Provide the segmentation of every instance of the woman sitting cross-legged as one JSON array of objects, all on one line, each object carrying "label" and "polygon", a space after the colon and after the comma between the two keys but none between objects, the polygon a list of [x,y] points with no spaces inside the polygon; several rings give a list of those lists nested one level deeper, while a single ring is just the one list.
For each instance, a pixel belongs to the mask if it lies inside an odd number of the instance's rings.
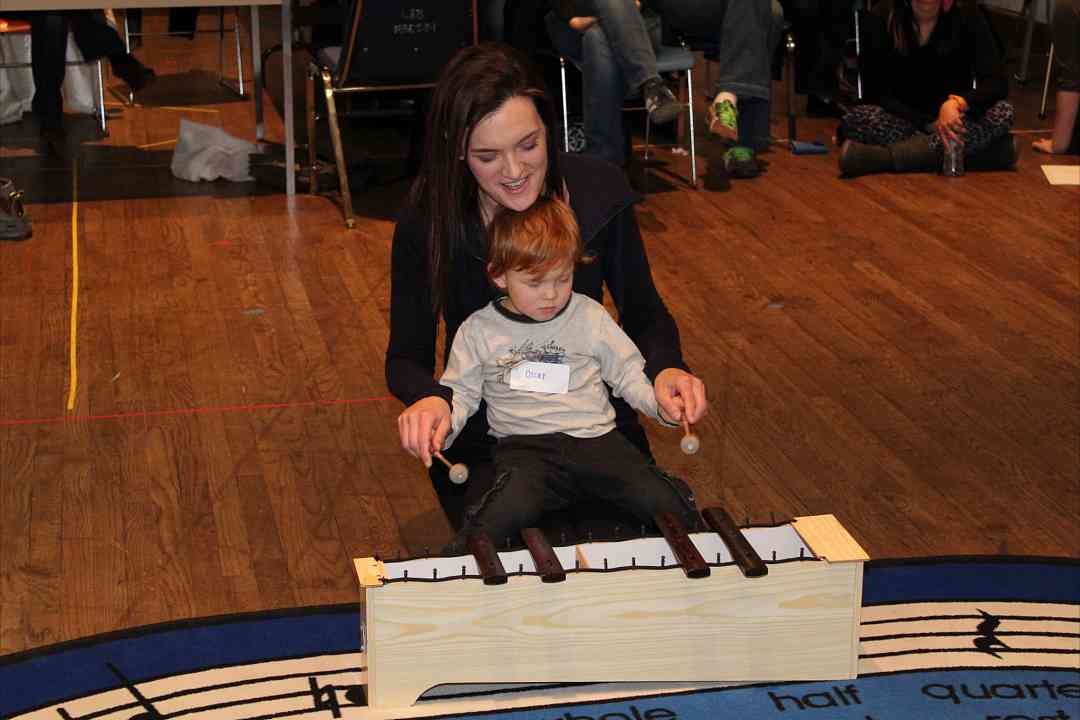
[{"label": "woman sitting cross-legged", "polygon": [[1018,151],[1010,133],[1015,113],[1007,101],[1008,83],[1004,62],[987,19],[971,0],[884,0],[876,5],[864,24],[860,62],[866,104],[856,106],[843,117],[837,136],[844,140],[839,160],[840,172],[848,178],[872,173],[940,170],[945,150],[955,144],[961,149],[968,169],[1008,169],[1015,165]]}]

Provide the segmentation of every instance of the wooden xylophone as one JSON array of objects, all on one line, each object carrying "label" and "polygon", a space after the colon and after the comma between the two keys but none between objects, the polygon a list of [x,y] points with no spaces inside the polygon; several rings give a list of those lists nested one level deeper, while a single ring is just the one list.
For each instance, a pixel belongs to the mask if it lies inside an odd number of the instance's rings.
[{"label": "wooden xylophone", "polygon": [[863,564],[869,557],[832,515],[801,517],[787,523],[738,529],[722,509],[703,512],[712,532],[687,533],[672,515],[657,518],[663,536],[552,547],[538,530],[524,531],[525,550],[498,552],[482,535],[469,538],[470,555],[385,562],[371,557],[354,560],[363,593],[368,704],[379,707],[411,705],[427,688],[450,683],[737,681],[829,680],[855,678]]}]

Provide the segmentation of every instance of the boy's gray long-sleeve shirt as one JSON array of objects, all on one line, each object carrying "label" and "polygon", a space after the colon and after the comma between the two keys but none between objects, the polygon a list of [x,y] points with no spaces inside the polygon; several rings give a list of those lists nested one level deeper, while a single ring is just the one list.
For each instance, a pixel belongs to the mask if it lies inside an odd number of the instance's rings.
[{"label": "boy's gray long-sleeve shirt", "polygon": [[[441,383],[453,390],[452,428],[444,447],[449,447],[482,400],[486,400],[490,433],[496,437],[543,434],[560,432],[576,437],[597,437],[615,429],[615,415],[604,383],[637,410],[666,424],[659,416],[654,390],[644,371],[645,359],[603,306],[585,295],[574,293],[561,313],[547,322],[538,322],[504,309],[498,299],[468,317],[457,332]],[[536,392],[510,388],[510,373],[516,365],[533,361],[569,366],[569,388],[567,393]]]}]

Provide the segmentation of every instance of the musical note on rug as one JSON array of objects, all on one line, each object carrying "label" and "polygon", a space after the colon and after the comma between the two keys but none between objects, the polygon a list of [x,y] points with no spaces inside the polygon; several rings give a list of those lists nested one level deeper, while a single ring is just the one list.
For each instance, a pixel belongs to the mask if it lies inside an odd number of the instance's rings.
[{"label": "musical note on rug", "polygon": [[1001,623],[1001,619],[981,609],[976,608],[984,619],[977,625],[976,630],[980,635],[972,640],[976,648],[993,656],[1000,659],[1001,657],[998,653],[994,652],[993,647],[999,647],[1005,649],[1010,649],[995,633]]},{"label": "musical note on rug", "polygon": [[929,602],[905,605],[864,606],[860,634],[860,673],[912,670],[933,666],[942,667],[978,666],[997,667],[1004,662],[1053,667],[1075,667],[1080,651],[1080,615],[1074,605],[1055,603],[1011,603]]},{"label": "musical note on rug", "polygon": [[[123,674],[116,665],[106,662],[106,666],[120,681],[122,686],[129,691],[136,701],[138,707],[142,707],[143,711],[130,716],[127,720],[164,720],[164,717],[154,706],[139,690],[136,685]],[[63,720],[78,720],[66,711],[64,707],[58,707],[57,712]]]},{"label": "musical note on rug", "polygon": [[[312,697],[314,711],[330,711],[333,718],[341,718],[341,707],[367,707],[366,691],[364,686],[359,684],[341,685],[328,684],[320,687],[316,677],[312,676],[308,678],[310,691]],[[338,698],[338,691],[344,691],[344,698],[346,702],[342,703]]]}]

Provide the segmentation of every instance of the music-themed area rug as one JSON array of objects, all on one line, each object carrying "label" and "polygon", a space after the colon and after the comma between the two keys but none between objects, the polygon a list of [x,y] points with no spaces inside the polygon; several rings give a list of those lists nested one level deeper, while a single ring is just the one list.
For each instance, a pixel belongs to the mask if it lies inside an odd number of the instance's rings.
[{"label": "music-themed area rug", "polygon": [[[365,707],[365,666],[358,605],[344,605],[203,619],[123,631],[0,658],[0,718],[95,720],[342,718],[456,717],[501,720],[695,720],[801,718],[809,720],[1059,720],[1080,719],[1080,559],[954,557],[903,561],[871,561],[865,565],[858,679],[845,681],[762,684],[567,684],[536,686],[443,686],[428,692],[415,706],[384,711]],[[641,647],[663,663],[663,647]]]}]

